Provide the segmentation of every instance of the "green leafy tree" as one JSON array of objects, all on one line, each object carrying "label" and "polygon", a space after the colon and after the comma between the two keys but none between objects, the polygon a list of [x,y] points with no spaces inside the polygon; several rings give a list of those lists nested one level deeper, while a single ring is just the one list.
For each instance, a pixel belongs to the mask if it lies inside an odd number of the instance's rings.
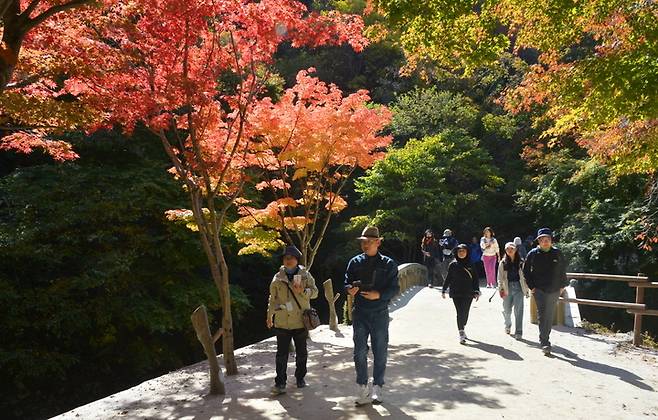
[{"label": "green leafy tree", "polygon": [[[174,180],[163,171],[168,159],[150,136],[139,135],[132,139],[104,134],[74,142],[81,159],[65,164],[46,163],[18,169],[0,179],[0,325],[2,339],[0,343],[0,409],[6,418],[44,418],[72,408],[152,377],[200,360],[202,356],[190,324],[189,314],[201,303],[206,302],[214,319],[221,308],[214,285],[207,281],[207,262],[194,233],[165,221],[164,212],[185,202],[185,196]],[[236,314],[241,314],[250,306],[246,296],[238,286],[231,290]]]},{"label": "green leafy tree", "polygon": [[353,219],[354,223],[361,224],[368,219],[386,231],[389,239],[399,240],[402,244],[406,258],[411,258],[417,245],[416,240],[419,231],[430,225],[456,224],[467,227],[477,215],[481,205],[478,201],[482,195],[504,182],[497,174],[496,168],[491,165],[491,156],[481,148],[477,140],[458,130],[447,130],[439,134],[418,140],[412,139],[404,147],[391,149],[384,160],[380,161],[361,178],[356,181],[356,191],[361,194],[361,202],[373,210],[369,214]]}]

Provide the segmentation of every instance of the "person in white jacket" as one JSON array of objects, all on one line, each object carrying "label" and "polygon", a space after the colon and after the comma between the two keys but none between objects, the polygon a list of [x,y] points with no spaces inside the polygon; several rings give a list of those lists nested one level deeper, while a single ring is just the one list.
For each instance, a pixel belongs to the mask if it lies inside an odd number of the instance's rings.
[{"label": "person in white jacket", "polygon": [[516,245],[512,241],[505,244],[505,256],[499,266],[498,273],[498,287],[501,298],[503,298],[503,310],[505,329],[505,334],[511,334],[512,320],[511,322],[512,311],[514,312],[515,322],[515,328],[514,337],[519,341],[522,337],[523,316],[524,308],[524,298],[530,297],[530,291],[523,272],[523,261],[518,252]]},{"label": "person in white jacket", "polygon": [[494,288],[496,283],[496,264],[499,258],[500,249],[494,233],[490,227],[486,227],[483,231],[483,235],[480,241],[480,246],[483,253],[482,258],[484,265],[487,284],[487,288]]}]

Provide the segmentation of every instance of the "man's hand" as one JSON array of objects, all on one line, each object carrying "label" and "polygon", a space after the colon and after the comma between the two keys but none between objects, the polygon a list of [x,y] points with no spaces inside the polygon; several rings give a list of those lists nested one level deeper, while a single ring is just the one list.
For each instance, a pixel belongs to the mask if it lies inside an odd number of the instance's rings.
[{"label": "man's hand", "polygon": [[347,288],[347,292],[352,296],[354,297],[359,291],[359,287],[355,287],[353,286],[349,288]]},{"label": "man's hand", "polygon": [[366,291],[360,292],[360,295],[364,297],[365,299],[370,300],[377,300],[380,298],[380,294],[378,291],[374,290],[370,291]]},{"label": "man's hand", "polygon": [[536,291],[536,288],[532,288],[531,291],[532,294],[534,295]]},{"label": "man's hand", "polygon": [[477,302],[479,300],[480,294],[481,293],[476,293],[474,294],[474,298]]},{"label": "man's hand", "polygon": [[270,329],[273,327],[273,323],[271,318],[269,316],[268,319],[266,321],[267,328]]},{"label": "man's hand", "polygon": [[560,288],[559,296],[562,296],[565,289],[566,288]]},{"label": "man's hand", "polygon": [[500,290],[499,293],[501,298],[505,298],[506,294],[504,290]]}]

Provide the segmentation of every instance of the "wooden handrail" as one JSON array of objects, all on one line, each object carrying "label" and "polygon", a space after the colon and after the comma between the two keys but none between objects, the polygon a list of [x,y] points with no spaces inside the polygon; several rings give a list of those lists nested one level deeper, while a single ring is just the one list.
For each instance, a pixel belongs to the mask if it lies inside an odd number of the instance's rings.
[{"label": "wooden handrail", "polygon": [[658,316],[658,310],[648,309],[640,310],[632,309],[628,309],[627,312],[631,314],[638,315],[643,315]]},{"label": "wooden handrail", "polygon": [[631,287],[648,288],[658,288],[658,282],[629,282],[629,286]]},{"label": "wooden handrail", "polygon": [[572,298],[568,298],[560,297],[559,300],[563,302],[567,302],[580,304],[594,306],[616,308],[634,310],[646,310],[646,305],[644,304],[621,302],[608,301]]},{"label": "wooden handrail", "polygon": [[631,276],[623,275],[601,274],[579,273],[567,273],[567,278],[571,279],[582,280],[606,280],[613,281],[636,282],[646,282],[650,279],[646,276]]}]

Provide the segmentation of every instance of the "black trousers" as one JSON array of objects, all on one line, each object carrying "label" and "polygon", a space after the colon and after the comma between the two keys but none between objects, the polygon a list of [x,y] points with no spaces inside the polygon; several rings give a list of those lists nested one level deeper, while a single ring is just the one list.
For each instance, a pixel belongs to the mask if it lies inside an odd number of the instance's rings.
[{"label": "black trousers", "polygon": [[307,342],[306,344],[307,333],[306,329],[294,329],[290,330],[286,329],[276,328],[275,330],[277,341],[276,364],[276,372],[275,385],[285,385],[287,380],[287,367],[289,348],[291,340],[294,340],[296,355],[296,365],[295,376],[298,381],[304,378],[307,372]]},{"label": "black trousers", "polygon": [[467,323],[471,304],[473,299],[472,297],[453,297],[453,302],[455,306],[457,314],[457,322],[458,330],[463,330]]}]

